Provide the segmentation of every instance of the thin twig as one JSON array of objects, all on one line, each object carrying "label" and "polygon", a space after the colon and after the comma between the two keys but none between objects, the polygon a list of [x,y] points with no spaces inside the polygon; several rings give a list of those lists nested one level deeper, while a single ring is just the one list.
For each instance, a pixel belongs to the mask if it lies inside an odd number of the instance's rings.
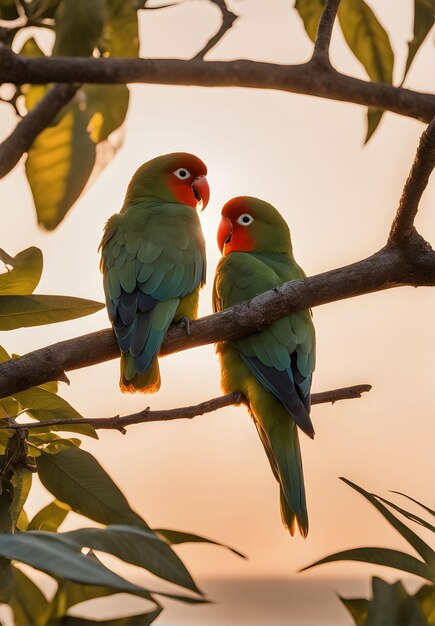
[{"label": "thin twig", "polygon": [[194,85],[208,87],[240,87],[270,89],[316,96],[329,99],[355,103],[412,117],[429,123],[435,113],[435,96],[389,85],[384,83],[374,83],[350,77],[312,62],[296,65],[283,65],[246,60],[224,61],[213,61],[166,59],[139,59],[60,57],[29,58],[17,55],[5,47],[0,47],[0,82],[40,84],[51,82],[75,82],[109,84],[139,83],[177,85]]},{"label": "thin twig", "polygon": [[[124,433],[126,427],[135,424],[152,422],[171,421],[179,419],[190,419],[228,406],[242,404],[244,399],[241,393],[233,393],[208,400],[196,405],[166,410],[150,411],[149,407],[140,412],[122,417],[118,416],[107,418],[72,418],[25,423],[21,424],[13,421],[7,426],[0,427],[0,429],[30,429],[77,424],[89,424],[98,429],[116,429]],[[362,394],[371,390],[371,385],[364,384],[312,394],[311,401],[312,405],[336,402],[342,400],[360,398]]]},{"label": "thin twig", "polygon": [[334,24],[339,6],[341,0],[327,0],[326,4],[322,13],[319,24],[312,58],[317,62],[320,61],[324,64],[330,66],[329,53],[330,43]]},{"label": "thin twig", "polygon": [[58,84],[51,88],[35,107],[20,121],[12,132],[0,145],[0,179],[13,169],[25,152],[27,152],[36,138],[53,120],[62,109],[72,98],[75,94],[80,85],[77,84]]},{"label": "thin twig", "polygon": [[203,60],[205,56],[223,37],[226,33],[233,25],[238,16],[228,9],[225,0],[209,0],[219,8],[222,18],[221,26],[214,36],[211,37],[207,43],[191,60]]},{"label": "thin twig", "polygon": [[435,116],[423,134],[422,134],[411,171],[405,184],[396,215],[390,231],[389,240],[390,243],[397,243],[402,242],[411,236],[415,230],[413,226],[421,197],[428,183],[431,174],[435,165]]}]

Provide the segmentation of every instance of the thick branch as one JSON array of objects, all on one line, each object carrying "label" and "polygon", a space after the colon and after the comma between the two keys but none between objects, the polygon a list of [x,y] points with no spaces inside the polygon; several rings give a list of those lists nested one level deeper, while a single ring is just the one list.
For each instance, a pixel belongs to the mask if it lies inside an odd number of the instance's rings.
[{"label": "thick branch", "polygon": [[313,53],[313,58],[329,65],[329,49],[333,28],[340,2],[340,0],[327,0],[326,4],[320,19]]},{"label": "thick branch", "polygon": [[390,232],[389,239],[390,243],[398,243],[403,242],[410,238],[415,231],[413,225],[418,209],[419,202],[426,187],[435,164],[435,116],[426,130],[422,134],[412,168],[405,185],[400,201],[396,216]]},{"label": "thick branch", "polygon": [[28,151],[39,133],[43,131],[53,120],[61,110],[72,98],[80,85],[74,84],[64,84],[60,83],[51,88],[42,99],[17,125],[9,137],[0,144],[0,179],[9,173],[18,162],[24,153]]},{"label": "thick branch", "polygon": [[[222,312],[205,317],[190,324],[190,335],[186,334],[185,329],[175,325],[169,329],[160,354],[168,354],[219,341],[235,339],[260,330],[290,313],[327,303],[405,284],[420,285],[435,285],[435,254],[416,245],[414,257],[420,261],[418,273],[400,250],[393,247],[383,249],[371,257],[356,263],[302,280],[291,281]],[[35,385],[62,378],[67,371],[85,367],[119,357],[119,350],[111,328],[60,342],[0,364],[0,397],[7,396]]]},{"label": "thick branch", "polygon": [[179,85],[194,85],[208,87],[241,87],[280,90],[359,104],[382,110],[387,110],[424,121],[429,122],[435,114],[435,95],[420,93],[382,83],[372,83],[347,76],[313,62],[299,65],[282,65],[245,60],[223,61],[184,60],[174,59],[121,59],[50,57],[46,58],[31,58],[18,56],[6,48],[0,46],[0,82],[10,82],[15,84],[59,82],[110,83],[137,83]]},{"label": "thick branch", "polygon": [[[125,433],[125,427],[135,424],[152,422],[169,421],[180,419],[190,419],[232,405],[238,405],[244,402],[243,396],[238,393],[234,393],[209,400],[196,405],[167,410],[150,411],[148,407],[141,412],[121,417],[117,416],[106,418],[74,418],[24,423],[17,423],[13,421],[10,425],[0,427],[0,429],[28,429],[77,424],[90,424],[96,429],[115,429]],[[311,399],[312,404],[334,403],[340,400],[360,398],[363,393],[371,390],[371,385],[364,384],[312,394]]]},{"label": "thick branch", "polygon": [[206,45],[193,57],[193,60],[202,60],[205,56],[223,37],[232,26],[238,16],[229,10],[226,4],[225,0],[209,0],[219,8],[222,18],[221,26],[214,36],[210,38]]}]

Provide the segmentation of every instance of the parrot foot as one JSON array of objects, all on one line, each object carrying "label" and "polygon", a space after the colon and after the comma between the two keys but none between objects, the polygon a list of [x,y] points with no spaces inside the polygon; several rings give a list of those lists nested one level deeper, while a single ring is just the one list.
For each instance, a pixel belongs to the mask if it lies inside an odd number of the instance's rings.
[{"label": "parrot foot", "polygon": [[179,326],[181,327],[185,327],[186,329],[187,335],[191,336],[191,321],[188,317],[184,316],[179,322]]}]

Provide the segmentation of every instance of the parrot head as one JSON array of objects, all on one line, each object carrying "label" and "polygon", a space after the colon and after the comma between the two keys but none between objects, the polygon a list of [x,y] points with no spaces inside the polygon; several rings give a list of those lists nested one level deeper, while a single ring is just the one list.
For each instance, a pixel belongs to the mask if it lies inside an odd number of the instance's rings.
[{"label": "parrot head", "polygon": [[223,255],[233,252],[293,253],[289,228],[279,212],[270,204],[257,198],[245,196],[233,198],[225,204],[222,210],[222,216],[218,231],[218,246]]},{"label": "parrot head", "polygon": [[207,168],[199,158],[192,154],[180,152],[159,156],[141,165],[133,176],[128,187],[122,211],[127,209],[130,205],[146,199],[154,199],[166,202],[177,202],[203,210],[208,204],[210,192],[206,176]]}]

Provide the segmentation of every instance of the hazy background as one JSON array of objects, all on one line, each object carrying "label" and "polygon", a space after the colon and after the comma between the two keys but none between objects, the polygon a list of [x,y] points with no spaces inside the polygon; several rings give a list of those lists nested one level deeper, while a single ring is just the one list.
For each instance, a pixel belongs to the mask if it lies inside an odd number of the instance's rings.
[{"label": "hazy background", "polygon": [[[333,551],[363,545],[405,548],[402,541],[366,502],[337,479],[342,475],[379,494],[395,488],[433,506],[435,291],[407,287],[315,308],[318,353],[313,391],[370,382],[374,389],[362,399],[313,407],[316,441],[301,436],[310,518],[310,537],[291,539],[280,523],[278,490],[257,435],[244,408],[230,408],[186,422],[132,426],[124,437],[117,432],[101,432],[100,441],[85,441],[84,447],[94,453],[150,525],[188,530],[231,544],[250,556],[247,562],[220,548],[187,545],[178,550],[198,582],[219,604],[203,607],[171,605],[158,621],[162,624],[350,624],[333,591],[346,595],[367,593],[370,574],[377,572],[390,581],[398,578],[394,572],[361,564],[341,563],[298,575],[299,568]],[[137,166],[156,155],[179,150],[191,151],[208,163],[211,201],[201,218],[207,241],[209,278],[201,299],[201,314],[211,313],[211,286],[219,253],[215,241],[221,206],[233,195],[254,194],[276,205],[291,227],[296,258],[310,275],[361,259],[383,246],[424,125],[387,112],[376,135],[364,149],[365,108],[293,94],[255,90],[134,85],[123,148],[53,234],[37,228],[31,195],[21,164],[0,183],[3,212],[0,246],[12,254],[33,244],[44,251],[45,268],[38,292],[74,295],[103,300],[97,250],[105,220],[120,208],[128,181]],[[123,396],[118,389],[118,360],[69,374],[72,386],[61,386],[61,394],[87,417],[132,413],[150,404],[153,409],[181,406],[219,395],[219,371],[213,345],[167,357],[161,363],[163,387],[155,397]],[[228,3],[241,17],[209,58],[248,58],[286,63],[305,62],[313,47],[289,1],[240,0]],[[141,56],[189,57],[201,47],[220,22],[218,10],[204,2],[192,1],[166,10],[141,12]],[[108,326],[105,311],[82,320],[1,334],[0,341],[10,352],[23,353],[51,343]],[[380,0],[369,3],[389,33],[396,58],[395,83],[401,80],[413,18],[413,1]],[[435,88],[433,35],[421,48],[405,85],[425,92]],[[331,58],[338,69],[363,78],[365,74],[346,46],[339,28],[335,27]],[[435,242],[434,184],[422,199],[416,225],[427,240]],[[5,105],[0,110],[1,135],[7,136],[16,120]],[[31,493],[30,513],[49,499],[42,488]],[[130,603],[133,612],[140,601],[125,597],[123,607]],[[66,527],[87,523],[72,516]],[[130,567],[129,574],[140,581],[142,574]],[[110,611],[107,599],[98,605]]]}]

